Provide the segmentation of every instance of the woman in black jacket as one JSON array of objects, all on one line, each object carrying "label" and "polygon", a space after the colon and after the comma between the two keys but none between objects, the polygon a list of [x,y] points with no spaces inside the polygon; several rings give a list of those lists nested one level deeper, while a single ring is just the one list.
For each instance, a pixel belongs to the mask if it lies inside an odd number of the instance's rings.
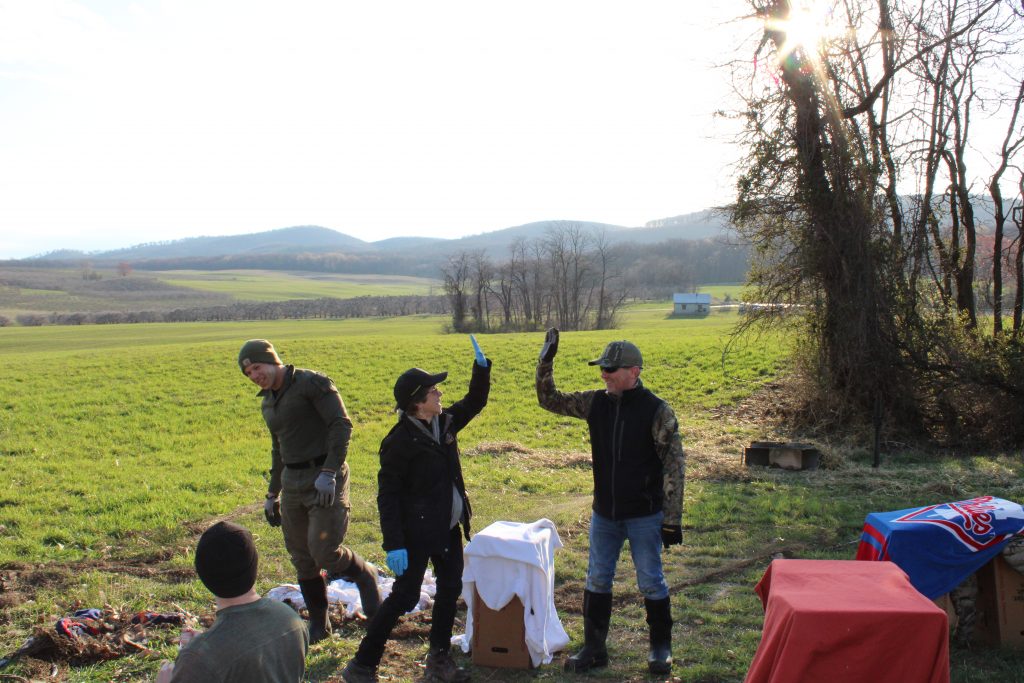
[{"label": "woman in black jacket", "polygon": [[398,410],[398,421],[381,443],[378,502],[387,565],[397,575],[391,593],[371,620],[357,652],[341,674],[346,682],[377,681],[376,671],[389,636],[398,619],[417,604],[428,561],[432,564],[436,583],[426,671],[428,681],[467,681],[469,673],[456,665],[449,652],[458,596],[462,590],[463,556],[461,535],[469,539],[471,511],[460,464],[457,435],[487,404],[490,382],[490,362],[478,351],[467,395],[447,408],[441,406],[442,391],[436,386],[446,378],[448,373],[431,374],[417,367],[406,371],[398,379],[393,390]]}]

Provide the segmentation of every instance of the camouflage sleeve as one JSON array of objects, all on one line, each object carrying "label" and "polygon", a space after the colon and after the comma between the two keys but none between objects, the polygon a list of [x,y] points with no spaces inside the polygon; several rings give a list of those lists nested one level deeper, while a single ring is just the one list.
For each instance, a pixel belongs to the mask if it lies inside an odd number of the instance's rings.
[{"label": "camouflage sleeve", "polygon": [[664,401],[654,418],[652,429],[655,447],[662,462],[664,477],[664,524],[681,525],[685,483],[685,464],[686,454],[682,446],[678,428],[678,422],[673,409]]},{"label": "camouflage sleeve", "polygon": [[588,416],[595,392],[590,391],[567,393],[558,391],[555,386],[553,375],[553,362],[539,362],[536,371],[536,390],[540,406],[553,413],[584,419]]}]

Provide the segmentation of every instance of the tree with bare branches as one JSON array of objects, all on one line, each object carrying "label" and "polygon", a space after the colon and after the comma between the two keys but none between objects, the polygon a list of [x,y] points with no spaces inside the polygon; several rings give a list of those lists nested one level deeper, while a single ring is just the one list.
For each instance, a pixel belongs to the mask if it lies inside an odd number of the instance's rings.
[{"label": "tree with bare branches", "polygon": [[[1019,348],[989,344],[978,331],[977,285],[989,280],[997,329],[1001,324],[1003,233],[1007,213],[1000,180],[1020,159],[1019,125],[1022,12],[999,0],[857,0],[829,3],[833,15],[810,22],[790,0],[752,0],[751,5],[764,26],[753,70],[745,63],[744,142],[747,152],[731,217],[755,249],[751,275],[762,300],[804,306],[804,349],[830,411],[870,416],[880,405],[907,422],[945,422],[947,436],[964,433],[968,410],[950,397],[994,387],[1005,396],[1024,397],[1024,373],[1017,360]],[[995,206],[993,225],[983,224],[979,156],[975,120],[979,113],[1004,119],[1008,131],[986,186]],[[980,233],[992,229],[992,263],[978,279]],[[752,318],[749,324],[772,323],[770,307]],[[843,29],[827,34],[830,25]]]}]

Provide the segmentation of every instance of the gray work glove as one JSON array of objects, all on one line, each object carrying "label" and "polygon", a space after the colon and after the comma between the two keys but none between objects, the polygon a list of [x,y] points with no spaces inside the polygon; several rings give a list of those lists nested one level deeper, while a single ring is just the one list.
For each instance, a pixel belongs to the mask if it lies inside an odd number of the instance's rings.
[{"label": "gray work glove", "polygon": [[540,362],[552,362],[558,350],[559,336],[559,329],[552,327],[547,330],[543,346],[539,355]]},{"label": "gray work glove", "polygon": [[334,502],[336,490],[336,486],[335,473],[330,471],[321,471],[314,483],[315,488],[317,492],[317,505],[321,507],[330,507]]},{"label": "gray work glove", "polygon": [[278,496],[272,496],[268,493],[265,501],[264,508],[265,516],[269,525],[273,527],[280,527],[282,522],[281,513],[280,500]]}]

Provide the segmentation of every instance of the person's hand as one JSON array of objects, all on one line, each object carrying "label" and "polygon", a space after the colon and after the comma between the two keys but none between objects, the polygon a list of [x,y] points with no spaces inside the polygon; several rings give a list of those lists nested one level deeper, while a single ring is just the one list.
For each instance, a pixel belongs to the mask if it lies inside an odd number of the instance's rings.
[{"label": "person's hand", "polygon": [[156,683],[170,683],[173,675],[174,663],[169,661],[163,661],[160,669],[156,678]]},{"label": "person's hand", "polygon": [[178,643],[180,648],[186,647],[199,632],[190,627],[185,627],[181,632]]},{"label": "person's hand", "polygon": [[334,504],[336,489],[335,473],[328,470],[322,470],[315,481],[314,485],[317,492],[317,505],[321,507],[329,507]]},{"label": "person's hand", "polygon": [[265,499],[264,508],[265,516],[269,525],[273,527],[279,527],[282,522],[280,501],[279,497],[268,493]]},{"label": "person's hand", "polygon": [[547,330],[542,348],[538,358],[542,362],[552,362],[558,350],[559,338],[559,329],[552,327]]},{"label": "person's hand", "polygon": [[487,360],[474,335],[470,334],[470,340],[474,348],[475,360],[476,364],[481,367],[487,367]]},{"label": "person's hand", "polygon": [[675,525],[663,524],[661,527],[661,535],[664,548],[667,549],[672,545],[681,545],[683,541],[682,534],[682,529],[680,525]]},{"label": "person's hand", "polygon": [[388,551],[386,557],[386,563],[389,569],[397,576],[401,576],[408,567],[408,554],[405,548]]}]

